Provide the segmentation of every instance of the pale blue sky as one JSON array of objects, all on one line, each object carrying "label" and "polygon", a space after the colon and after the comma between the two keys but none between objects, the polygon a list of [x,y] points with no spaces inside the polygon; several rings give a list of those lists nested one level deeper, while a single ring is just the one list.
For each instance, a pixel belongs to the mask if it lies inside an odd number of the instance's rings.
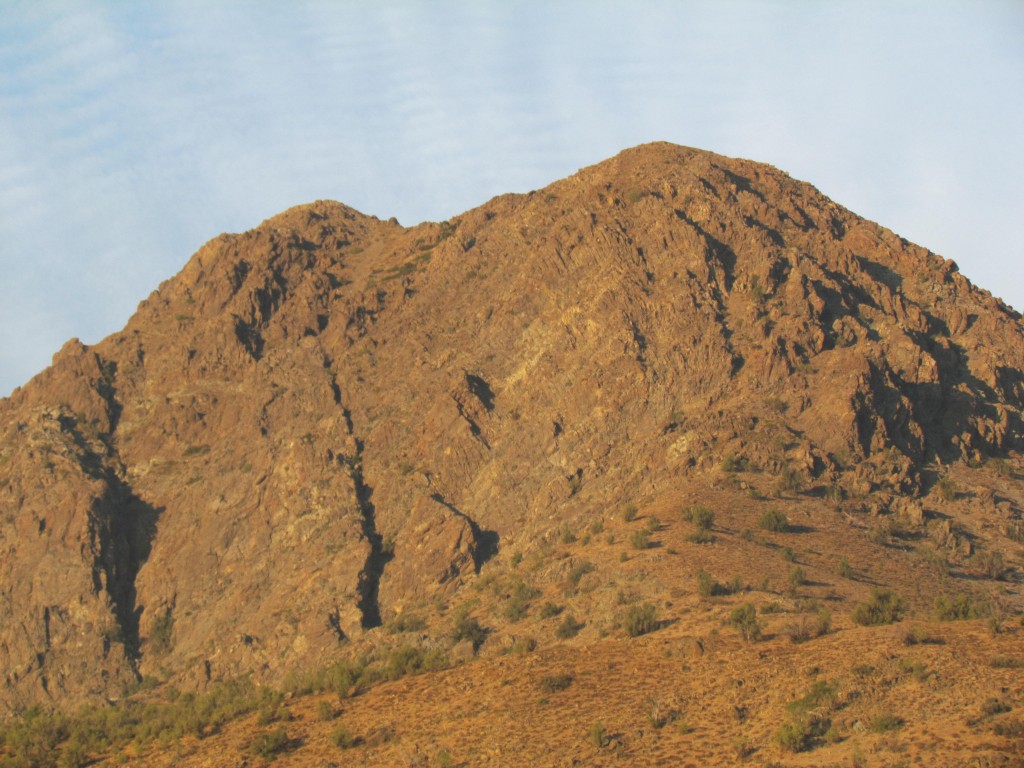
[{"label": "pale blue sky", "polygon": [[123,326],[141,299],[178,270],[201,244],[222,231],[243,231],[289,206],[322,198],[336,199],[382,218],[397,216],[403,224],[448,218],[503,192],[532,190],[642,142],[664,140],[771,163],[812,184],[840,203],[957,262],[969,279],[1024,310],[1024,249],[1019,229],[1024,206],[1024,6],[1020,0],[792,2],[556,2],[230,2],[0,1],[0,396],[28,379],[73,335],[90,344]]}]

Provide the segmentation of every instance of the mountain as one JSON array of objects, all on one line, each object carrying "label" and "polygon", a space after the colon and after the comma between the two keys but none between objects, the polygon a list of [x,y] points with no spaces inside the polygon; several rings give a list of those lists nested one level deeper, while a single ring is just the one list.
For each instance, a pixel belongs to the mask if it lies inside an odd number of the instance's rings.
[{"label": "mountain", "polygon": [[[574,642],[588,644],[617,631],[622,584],[663,606],[697,599],[696,573],[736,574],[760,609],[778,599],[793,563],[758,520],[780,509],[799,542],[811,594],[845,616],[873,585],[892,586],[923,616],[940,592],[982,596],[1005,617],[1020,613],[1024,493],[1019,482],[1024,444],[1024,321],[1000,300],[972,286],[950,262],[856,215],[771,166],[666,144],[640,146],[530,194],[502,196],[448,221],[406,228],[324,200],[293,208],[240,235],[219,235],[145,300],[123,330],[92,346],[70,340],[45,371],[0,403],[0,704],[7,712],[121,698],[142,679],[199,691],[243,674],[274,686],[299,671],[389,644],[396,621],[416,615],[422,647],[486,658],[514,644],[522,624],[509,605],[532,605],[540,593],[602,574],[573,600],[587,628]],[[454,616],[477,616],[490,634],[453,650],[448,631]],[[623,516],[654,520],[646,534],[675,546],[633,546]],[[686,539],[697,507],[714,513],[706,541]],[[871,578],[836,579],[841,557]]]}]

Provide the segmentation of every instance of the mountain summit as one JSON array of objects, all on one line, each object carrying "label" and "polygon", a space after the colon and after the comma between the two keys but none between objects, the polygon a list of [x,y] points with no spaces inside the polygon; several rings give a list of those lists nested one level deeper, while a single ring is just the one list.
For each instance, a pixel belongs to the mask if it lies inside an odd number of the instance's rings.
[{"label": "mountain summit", "polygon": [[[663,510],[718,498],[717,519],[736,535],[697,552],[727,552],[753,567],[757,542],[741,538],[768,496],[789,501],[822,557],[856,551],[914,604],[928,606],[940,577],[922,574],[913,541],[928,542],[969,572],[979,552],[998,552],[1008,573],[1020,567],[1009,542],[1022,531],[1020,487],[991,469],[993,459],[1017,467],[1024,444],[1024,326],[1021,316],[959,274],[956,265],[854,214],[773,167],[667,144],[636,147],[538,191],[500,197],[448,221],[405,228],[326,201],[294,207],[245,233],[212,239],[141,304],[125,329],[92,346],[70,340],[45,371],[0,403],[0,704],[11,712],[33,704],[116,698],[142,677],[196,689],[243,674],[269,683],[385,638],[384,626],[413,611],[427,617],[424,643],[441,642],[446,607],[467,603],[483,582],[633,506]],[[978,493],[959,521],[945,506],[950,476]],[[898,518],[918,537],[900,549],[874,532]],[[486,655],[516,618],[505,615],[473,650]],[[701,560],[695,554],[680,571],[688,593]],[[565,579],[573,561],[536,571]],[[835,599],[859,597],[866,587],[850,584]],[[1011,593],[1008,611],[1021,609],[1020,592]]]}]

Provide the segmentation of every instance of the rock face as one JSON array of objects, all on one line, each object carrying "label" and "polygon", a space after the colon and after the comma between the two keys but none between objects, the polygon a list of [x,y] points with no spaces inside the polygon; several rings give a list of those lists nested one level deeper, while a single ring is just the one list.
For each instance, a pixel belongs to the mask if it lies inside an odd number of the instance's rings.
[{"label": "rock face", "polygon": [[730,460],[903,502],[934,484],[934,464],[1001,455],[1024,448],[1024,326],[1019,315],[960,276],[955,265],[857,216],[772,167],[660,143],[639,147],[534,193],[504,196],[444,223],[405,228],[327,201],[293,208],[246,233],[216,237],[144,302],[124,330],[89,348],[73,339],[55,356],[53,366],[0,404],[0,706],[10,709],[41,701],[116,695],[139,675],[160,675],[188,685],[246,672],[270,679],[329,654],[347,638],[364,634],[412,602],[451,596],[500,549],[534,540],[562,525]]}]

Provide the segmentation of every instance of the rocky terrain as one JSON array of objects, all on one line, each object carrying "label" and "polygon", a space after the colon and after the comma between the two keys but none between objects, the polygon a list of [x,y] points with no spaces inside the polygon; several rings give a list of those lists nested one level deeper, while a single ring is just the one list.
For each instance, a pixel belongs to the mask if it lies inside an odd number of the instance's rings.
[{"label": "rocky terrain", "polygon": [[[337,662],[383,660],[404,647],[420,661],[402,670],[426,674],[366,689],[353,679],[344,692],[365,764],[443,764],[510,764],[501,751],[532,755],[530,765],[678,760],[705,765],[786,758],[794,764],[961,764],[963,753],[1008,767],[1024,741],[1001,721],[1020,724],[1024,542],[1024,324],[1020,315],[961,276],[954,264],[854,214],[772,167],[664,143],[635,148],[534,193],[502,196],[446,222],[404,227],[329,201],[298,206],[245,233],[215,237],[141,305],[124,330],[91,347],[70,340],[45,371],[0,404],[0,708],[12,722],[30,708],[106,707],[172,689],[202,695],[243,676],[261,688],[306,692],[295,680]],[[779,740],[787,703],[817,681],[836,687],[829,704],[834,739],[811,729],[798,750]],[[203,730],[199,747],[182,742],[173,764],[239,765],[260,723]],[[321,765],[332,717],[280,751],[295,764]],[[892,589],[902,609],[885,618],[922,621],[918,643],[903,625],[861,620],[881,589]],[[387,738],[371,737],[374,707],[396,694],[411,707]],[[522,711],[557,735],[496,734],[488,752],[486,729]],[[522,703],[481,722],[443,707],[476,690],[495,712],[518,696]],[[564,671],[571,683],[538,693],[534,670]],[[868,725],[884,710],[901,724],[876,732]],[[616,723],[607,696],[630,702]],[[140,747],[125,754],[155,765],[158,757]],[[734,612],[750,605],[758,632]],[[1007,708],[984,716],[990,697]]]}]

